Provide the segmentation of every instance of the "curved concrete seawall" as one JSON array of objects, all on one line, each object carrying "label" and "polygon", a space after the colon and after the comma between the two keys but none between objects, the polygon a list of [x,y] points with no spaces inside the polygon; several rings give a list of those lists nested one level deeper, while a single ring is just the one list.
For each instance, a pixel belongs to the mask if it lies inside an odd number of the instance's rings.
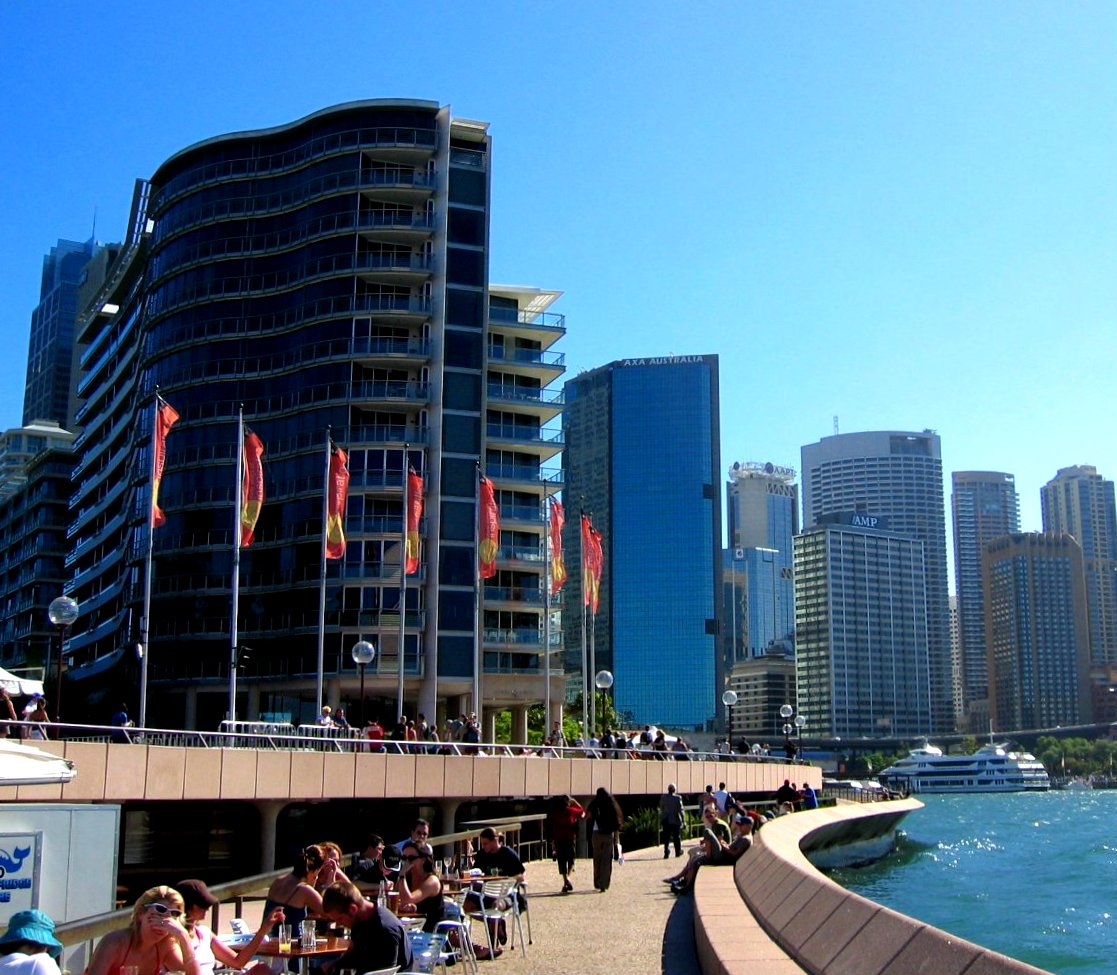
[{"label": "curved concrete seawall", "polygon": [[825,855],[826,849],[850,843],[869,844],[888,833],[907,814],[923,807],[917,800],[910,799],[866,804],[843,803],[838,806],[784,816],[765,824],[750,851],[730,870],[708,868],[699,872],[695,903],[695,933],[703,975],[739,975],[757,971],[760,964],[769,975],[798,971],[824,975],[1045,975],[1042,970],[977,945],[879,905],[838,885],[816,869],[803,851]]}]

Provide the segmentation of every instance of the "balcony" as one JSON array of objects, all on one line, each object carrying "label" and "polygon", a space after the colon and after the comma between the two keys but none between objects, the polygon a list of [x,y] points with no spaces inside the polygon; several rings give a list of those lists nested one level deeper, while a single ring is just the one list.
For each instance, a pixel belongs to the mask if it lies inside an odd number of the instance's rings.
[{"label": "balcony", "polygon": [[387,212],[362,212],[358,218],[358,229],[368,240],[388,242],[413,242],[420,241],[430,236],[433,231],[433,215],[426,213],[418,213],[407,211],[391,211]]},{"label": "balcony", "polygon": [[370,314],[373,319],[388,319],[396,323],[411,321],[419,323],[429,318],[431,313],[431,299],[415,296],[400,297],[392,295],[372,294],[358,294],[354,299],[354,311],[358,314]]},{"label": "balcony", "polygon": [[513,424],[490,423],[486,424],[486,444],[490,447],[513,447],[538,454],[540,460],[546,460],[561,452],[564,444],[564,432],[560,429],[553,430],[525,427]]},{"label": "balcony", "polygon": [[490,325],[494,331],[506,336],[519,337],[530,341],[539,342],[544,349],[548,348],[565,335],[565,316],[559,313],[545,312],[529,312],[508,308],[490,307],[489,317]]},{"label": "balcony", "polygon": [[537,387],[520,386],[507,383],[489,383],[487,387],[487,403],[490,408],[498,409],[504,408],[517,413],[537,417],[541,423],[553,419],[562,413],[565,399],[563,390],[542,389]]},{"label": "balcony", "polygon": [[536,465],[505,463],[487,463],[485,472],[498,488],[515,489],[538,488],[544,484],[552,488],[560,488],[564,481],[562,468],[542,468]]},{"label": "balcony", "polygon": [[489,348],[488,359],[491,364],[500,365],[516,375],[530,376],[545,386],[565,372],[565,354],[532,349],[521,349],[497,345]]},{"label": "balcony", "polygon": [[393,381],[366,381],[353,383],[350,388],[350,397],[356,401],[366,401],[404,403],[426,403],[429,399],[429,383],[413,381]]},{"label": "balcony", "polygon": [[351,341],[350,357],[359,360],[380,360],[389,359],[394,362],[418,365],[426,363],[430,358],[430,341],[422,339],[418,339],[377,336],[373,337],[356,338]]}]

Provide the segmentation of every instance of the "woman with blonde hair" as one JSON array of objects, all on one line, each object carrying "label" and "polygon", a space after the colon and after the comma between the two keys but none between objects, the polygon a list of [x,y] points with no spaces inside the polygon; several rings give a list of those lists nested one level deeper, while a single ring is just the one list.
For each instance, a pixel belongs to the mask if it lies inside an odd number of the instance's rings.
[{"label": "woman with blonde hair", "polygon": [[131,922],[127,928],[109,932],[99,941],[86,970],[86,975],[119,975],[124,966],[135,966],[139,975],[160,975],[164,972],[184,972],[188,975],[201,975],[194,951],[193,941],[183,925],[185,910],[183,899],[175,889],[164,885],[151,888],[140,895],[133,908]]}]

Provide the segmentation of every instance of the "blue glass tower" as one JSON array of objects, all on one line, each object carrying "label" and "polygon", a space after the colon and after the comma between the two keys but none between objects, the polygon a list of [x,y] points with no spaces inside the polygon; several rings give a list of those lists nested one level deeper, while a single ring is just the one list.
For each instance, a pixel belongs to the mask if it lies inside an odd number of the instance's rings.
[{"label": "blue glass tower", "polygon": [[682,729],[703,728],[716,718],[723,675],[723,656],[718,652],[722,562],[719,487],[718,360],[716,355],[623,359],[577,377],[566,384],[566,450],[564,456],[569,581],[564,622],[567,668],[581,673],[581,587],[577,510],[583,508],[604,536],[605,560],[600,608],[594,623],[595,660],[588,670],[612,670],[615,708],[629,721]]}]

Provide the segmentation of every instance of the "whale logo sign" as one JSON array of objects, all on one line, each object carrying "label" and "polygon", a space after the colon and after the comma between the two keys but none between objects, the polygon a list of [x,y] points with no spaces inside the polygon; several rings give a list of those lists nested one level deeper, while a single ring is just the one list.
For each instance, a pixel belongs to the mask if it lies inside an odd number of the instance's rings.
[{"label": "whale logo sign", "polygon": [[22,866],[23,862],[31,855],[31,846],[25,847],[13,847],[13,851],[10,855],[7,850],[0,849],[0,878],[11,872],[18,872]]}]

